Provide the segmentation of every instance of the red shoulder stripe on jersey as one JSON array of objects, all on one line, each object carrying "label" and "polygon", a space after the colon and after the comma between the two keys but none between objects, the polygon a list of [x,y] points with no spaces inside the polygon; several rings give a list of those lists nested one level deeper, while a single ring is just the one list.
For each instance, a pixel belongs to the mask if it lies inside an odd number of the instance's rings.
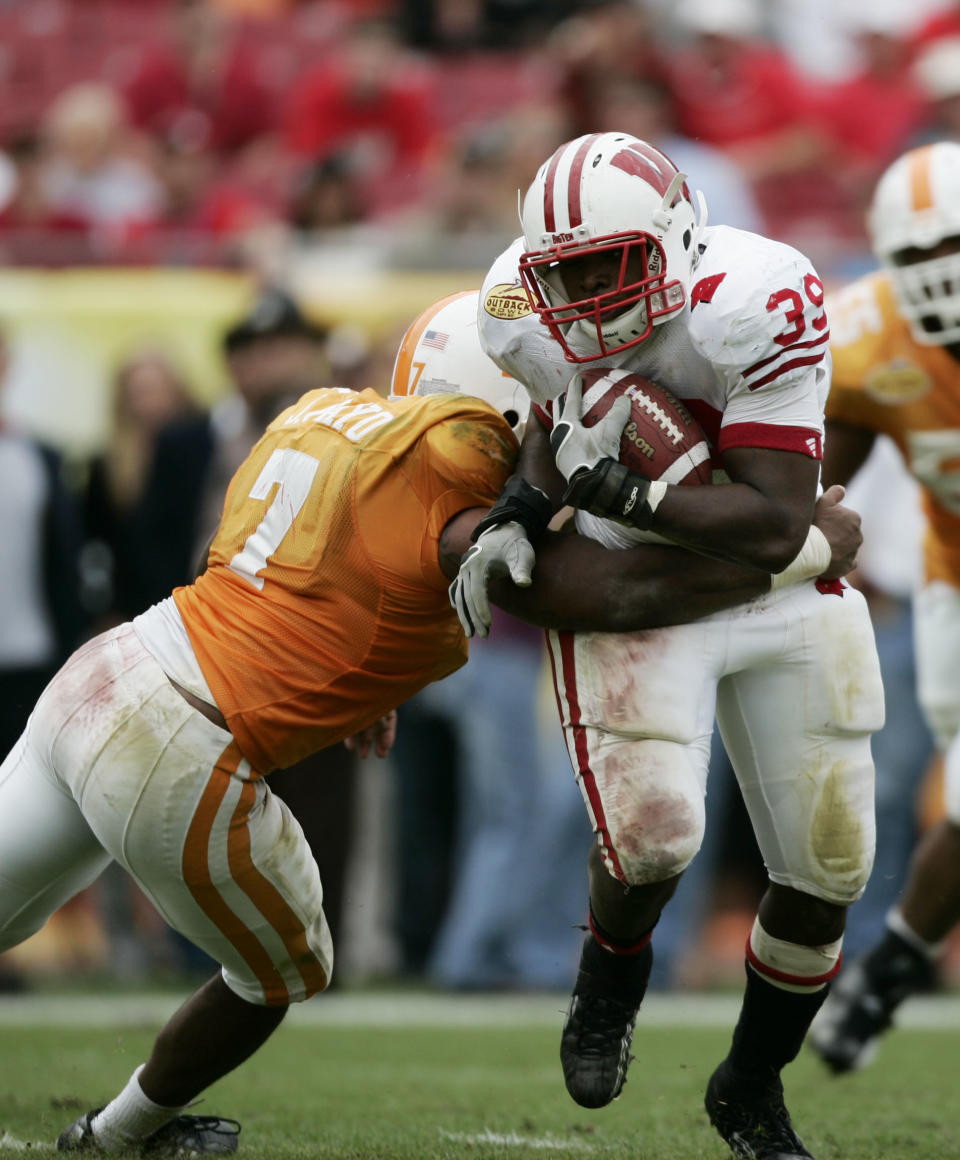
[{"label": "red shoulder stripe on jersey", "polygon": [[830,334],[828,330],[826,333],[814,339],[786,347],[745,369],[742,373],[744,378],[748,378],[757,371],[767,366],[793,351],[805,350],[823,346],[829,341]]},{"label": "red shoulder stripe on jersey", "polygon": [[723,427],[719,433],[718,449],[721,453],[732,448],[741,447],[751,447],[798,452],[815,459],[822,459],[822,436],[818,430],[804,427],[775,425],[770,423],[742,422]]},{"label": "red shoulder stripe on jersey", "polygon": [[581,187],[581,179],[584,163],[590,149],[601,134],[592,134],[586,138],[577,151],[573,159],[568,180],[567,193],[569,224],[570,229],[582,224]]},{"label": "red shoulder stripe on jersey", "polygon": [[792,370],[800,367],[819,364],[823,359],[825,352],[821,352],[804,358],[794,359],[782,365],[763,378],[748,384],[748,389],[752,391],[766,385]]}]

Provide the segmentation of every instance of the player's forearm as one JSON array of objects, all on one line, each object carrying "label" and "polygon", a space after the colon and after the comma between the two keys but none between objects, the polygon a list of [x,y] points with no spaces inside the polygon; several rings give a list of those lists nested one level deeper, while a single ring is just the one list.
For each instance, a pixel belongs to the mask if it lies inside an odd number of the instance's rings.
[{"label": "player's forearm", "polygon": [[770,574],[696,555],[678,548],[650,545],[624,550],[611,550],[583,536],[549,533],[539,543],[532,587],[523,590],[503,581],[493,584],[490,595],[496,604],[521,619],[540,627],[578,631],[633,631],[687,622],[741,603],[769,590]]},{"label": "player's forearm", "polygon": [[656,510],[651,528],[672,541],[704,555],[769,572],[779,572],[793,560],[803,545],[812,518],[813,498],[811,494],[809,506],[772,500],[748,484],[732,483],[705,487],[669,487]]}]

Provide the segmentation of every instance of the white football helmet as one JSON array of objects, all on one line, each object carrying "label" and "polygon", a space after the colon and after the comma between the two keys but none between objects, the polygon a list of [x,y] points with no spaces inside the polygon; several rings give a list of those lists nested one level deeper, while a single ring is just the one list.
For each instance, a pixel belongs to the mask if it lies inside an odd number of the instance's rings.
[{"label": "white football helmet", "polygon": [[480,398],[504,415],[517,437],[521,437],[530,406],[529,396],[520,382],[504,373],[485,353],[480,342],[477,324],[479,290],[456,292],[434,303],[421,313],[407,329],[395,359],[389,397],[418,396],[440,393],[460,393]]},{"label": "white football helmet", "polygon": [[[649,337],[653,326],[668,320],[685,306],[693,270],[699,258],[698,242],[706,223],[706,208],[702,193],[692,196],[685,177],[664,153],[643,140],[621,132],[588,134],[562,145],[539,170],[522,202],[521,215],[526,251],[520,258],[520,275],[538,315],[564,349],[567,359],[578,363],[592,361],[632,347]],[[597,280],[595,292],[570,295],[561,276],[566,263],[581,262],[591,254],[608,260],[607,274]],[[575,352],[567,339],[582,333],[589,339],[588,351]]]},{"label": "white football helmet", "polygon": [[900,311],[908,321],[915,341],[929,346],[960,342],[960,143],[939,142],[906,152],[885,171],[877,185],[867,219],[873,250],[891,276]]}]

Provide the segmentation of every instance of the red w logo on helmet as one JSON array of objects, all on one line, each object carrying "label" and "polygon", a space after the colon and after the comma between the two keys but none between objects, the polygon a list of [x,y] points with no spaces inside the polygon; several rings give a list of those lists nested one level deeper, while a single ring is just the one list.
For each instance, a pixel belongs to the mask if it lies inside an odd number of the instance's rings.
[{"label": "red w logo on helmet", "polygon": [[[665,195],[678,170],[666,155],[643,142],[637,141],[628,145],[612,157],[611,165],[631,175],[640,177],[661,194]],[[681,196],[690,201],[692,196],[685,181],[673,204]]]}]

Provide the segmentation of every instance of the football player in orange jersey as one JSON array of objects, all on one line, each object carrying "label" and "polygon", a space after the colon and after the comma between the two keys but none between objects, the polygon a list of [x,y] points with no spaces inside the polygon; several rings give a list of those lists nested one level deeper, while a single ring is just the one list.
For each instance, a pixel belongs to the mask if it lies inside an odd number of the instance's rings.
[{"label": "football player in orange jersey", "polygon": [[[412,325],[397,356],[392,397],[341,389],[312,390],[273,421],[232,480],[203,574],[142,615],[91,640],[74,654],[44,691],[22,736],[0,768],[0,951],[34,934],[57,907],[96,878],[112,858],[125,867],[169,923],[223,966],[164,1026],[145,1062],[106,1106],[86,1113],[60,1135],[58,1149],[112,1152],[137,1147],[188,1155],[235,1151],[239,1127],[235,1121],[184,1112],[200,1092],[252,1054],[278,1026],[290,1004],[325,989],[334,961],[317,869],[298,823],[267,785],[266,774],[341,739],[384,757],[392,744],[395,705],[465,663],[468,644],[446,593],[473,531],[513,469],[523,393],[482,357],[474,329],[447,324],[459,304],[475,317],[476,295],[436,305]],[[509,586],[509,610],[539,624],[619,630],[696,617],[768,589],[768,575],[655,545],[614,553],[580,536],[555,535],[540,545],[536,574],[527,588]],[[834,545],[836,573],[850,569],[860,540],[858,517],[837,505],[837,493],[820,507],[821,526]]]},{"label": "football player in orange jersey", "polygon": [[879,180],[867,220],[873,248],[883,268],[841,291],[832,308],[834,377],[828,405],[824,481],[846,483],[864,462],[879,434],[892,438],[920,487],[927,521],[922,585],[914,600],[918,698],[939,749],[945,754],[945,817],[923,836],[915,850],[899,901],[889,912],[878,942],[841,974],[810,1043],[834,1072],[845,1072],[868,1064],[902,1000],[935,984],[935,965],[944,940],[960,917],[960,644],[960,143],[939,142],[909,151],[892,164]]}]

